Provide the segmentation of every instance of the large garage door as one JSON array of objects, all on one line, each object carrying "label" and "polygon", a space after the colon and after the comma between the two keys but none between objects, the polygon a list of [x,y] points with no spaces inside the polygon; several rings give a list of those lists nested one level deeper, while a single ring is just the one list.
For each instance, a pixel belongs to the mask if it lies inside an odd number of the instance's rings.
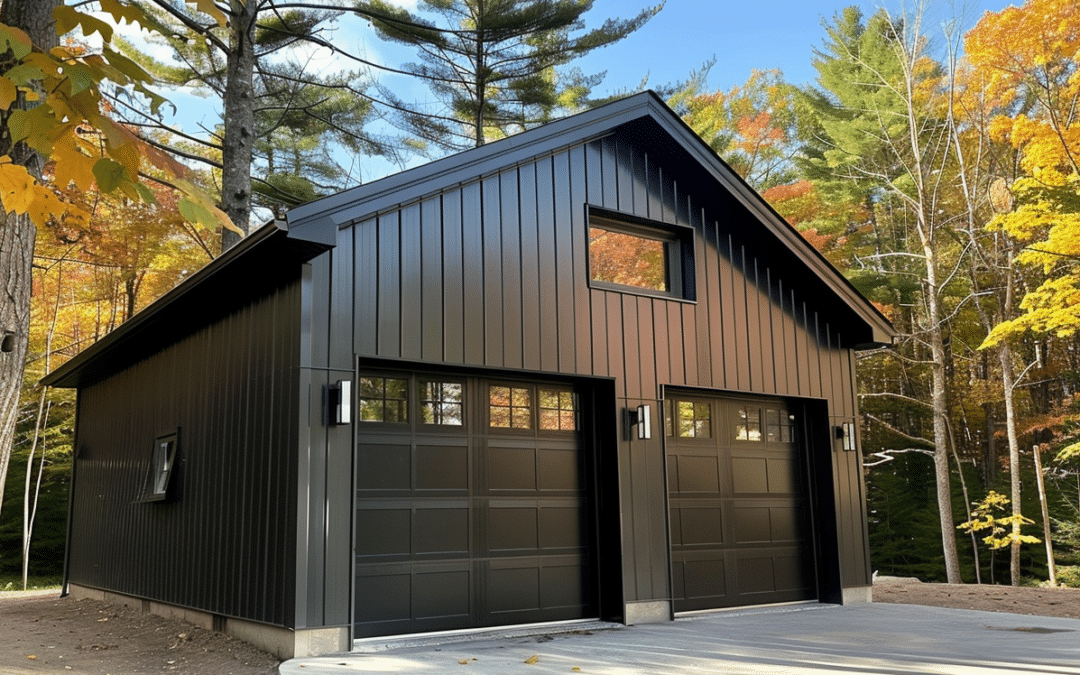
[{"label": "large garage door", "polygon": [[581,442],[578,396],[571,387],[555,384],[416,374],[366,373],[358,378],[356,537],[356,637],[594,617],[597,613],[593,534],[585,456]]},{"label": "large garage door", "polygon": [[798,450],[794,420],[782,402],[674,395],[668,399],[666,411],[668,471],[675,611],[681,611],[816,599],[812,530],[805,465]]}]

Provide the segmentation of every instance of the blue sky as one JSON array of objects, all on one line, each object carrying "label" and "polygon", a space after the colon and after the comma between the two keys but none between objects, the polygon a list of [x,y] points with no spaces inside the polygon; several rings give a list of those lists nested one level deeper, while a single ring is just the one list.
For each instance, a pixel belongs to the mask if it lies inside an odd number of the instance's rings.
[{"label": "blue sky", "polygon": [[[812,83],[816,75],[811,64],[814,48],[822,45],[825,33],[822,23],[850,4],[857,4],[867,16],[883,7],[896,16],[905,12],[903,0],[876,0],[872,2],[830,2],[822,0],[667,0],[665,7],[642,28],[619,43],[596,51],[574,64],[588,74],[606,71],[606,77],[593,94],[600,97],[624,90],[634,90],[647,74],[649,87],[658,87],[683,80],[715,56],[708,80],[709,90],[726,89],[746,81],[753,69],[780,69],[788,82],[799,85]],[[383,64],[398,65],[416,58],[412,50],[380,41],[362,21],[341,20],[331,37],[335,44]],[[933,0],[925,5],[924,33],[939,40],[943,26],[956,19],[964,32],[974,25],[985,11],[998,11],[1014,3],[1007,0]],[[170,122],[190,133],[200,134],[199,124],[212,129],[219,119],[220,103],[175,92],[165,92],[179,110]],[[596,0],[593,9],[584,16],[588,27],[600,26],[606,18],[629,18],[649,4],[649,0]],[[431,97],[425,88],[410,79],[384,79],[403,100],[422,102]],[[358,176],[364,183],[396,171],[401,167],[363,157],[358,166]],[[327,51],[311,54],[313,66],[331,71],[356,67],[353,63],[337,61]],[[414,10],[416,0],[397,0]],[[909,13],[915,5],[907,0],[906,9]],[[410,166],[427,161],[416,157]]]},{"label": "blue sky", "polygon": [[[663,10],[641,29],[621,42],[593,53],[582,67],[587,72],[607,70],[604,88],[612,90],[635,86],[648,71],[650,85],[660,85],[684,79],[690,72],[715,55],[716,63],[710,72],[709,83],[713,89],[727,89],[746,80],[752,70],[781,69],[787,81],[796,84],[811,84],[816,74],[812,67],[813,49],[822,45],[825,34],[822,24],[848,5],[858,5],[867,16],[882,7],[896,16],[903,12],[904,4],[898,1],[880,2],[824,2],[820,0],[668,0]],[[960,24],[966,32],[985,11],[998,11],[1014,3],[1006,0],[974,0],[964,3],[947,0],[926,3],[924,25],[927,33],[941,33],[941,25],[954,16],[962,16]],[[628,17],[649,3],[624,0],[597,0],[587,16],[595,26],[608,17]],[[906,6],[910,12],[915,4],[909,1]]]}]

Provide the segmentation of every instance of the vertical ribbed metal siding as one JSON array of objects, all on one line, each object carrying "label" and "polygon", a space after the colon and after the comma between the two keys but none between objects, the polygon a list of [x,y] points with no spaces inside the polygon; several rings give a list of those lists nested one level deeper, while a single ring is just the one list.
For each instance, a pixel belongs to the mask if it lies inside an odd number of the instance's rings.
[{"label": "vertical ribbed metal siding", "polygon": [[[291,625],[295,568],[295,509],[298,390],[299,283],[290,283],[204,327],[136,365],[80,391],[75,488],[72,504],[70,582],[220,614],[280,625]],[[140,502],[149,469],[150,454],[155,436],[181,428],[178,462],[168,502]]]},{"label": "vertical ribbed metal siding", "polygon": [[[352,304],[359,319],[353,341],[359,357],[615,377],[619,407],[659,401],[661,385],[686,386],[794,397],[827,399],[831,424],[854,418],[856,411],[852,354],[839,327],[827,325],[824,310],[800,278],[791,277],[792,257],[768,249],[758,236],[762,226],[735,200],[718,189],[693,193],[694,178],[681,167],[661,164],[639,140],[610,136],[489,175],[355,224],[357,278]],[[586,204],[695,228],[696,303],[592,289],[588,286]],[[625,592],[627,601],[668,597],[665,491],[660,443],[619,442],[624,517]],[[860,474],[856,453],[832,453],[836,489],[842,585],[859,586],[869,583]],[[413,283],[437,268],[441,283]],[[418,327],[411,314],[423,317]]]}]

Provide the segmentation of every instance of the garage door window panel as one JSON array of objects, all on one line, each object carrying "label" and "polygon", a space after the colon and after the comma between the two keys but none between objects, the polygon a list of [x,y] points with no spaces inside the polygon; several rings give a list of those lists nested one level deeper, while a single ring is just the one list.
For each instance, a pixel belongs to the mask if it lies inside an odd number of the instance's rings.
[{"label": "garage door window panel", "polygon": [[359,385],[358,404],[360,412],[359,418],[362,423],[377,423],[408,424],[408,379],[385,377],[359,377]]},{"label": "garage door window panel", "polygon": [[418,393],[420,412],[420,419],[422,424],[444,427],[462,427],[464,422],[464,384],[460,382],[419,379],[418,384]]}]

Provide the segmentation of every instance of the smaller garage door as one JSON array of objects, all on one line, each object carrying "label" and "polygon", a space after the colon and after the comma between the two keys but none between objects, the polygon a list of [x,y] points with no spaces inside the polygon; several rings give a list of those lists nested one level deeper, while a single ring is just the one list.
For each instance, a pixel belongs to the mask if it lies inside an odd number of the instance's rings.
[{"label": "smaller garage door", "polygon": [[782,401],[674,395],[667,401],[667,454],[675,611],[682,611],[816,599],[812,527],[805,465],[795,435],[795,420]]},{"label": "smaller garage door", "polygon": [[579,394],[566,384],[422,374],[368,372],[359,375],[356,465],[356,602],[355,633],[358,637],[596,617],[597,613],[593,522],[586,457],[582,444]]}]

